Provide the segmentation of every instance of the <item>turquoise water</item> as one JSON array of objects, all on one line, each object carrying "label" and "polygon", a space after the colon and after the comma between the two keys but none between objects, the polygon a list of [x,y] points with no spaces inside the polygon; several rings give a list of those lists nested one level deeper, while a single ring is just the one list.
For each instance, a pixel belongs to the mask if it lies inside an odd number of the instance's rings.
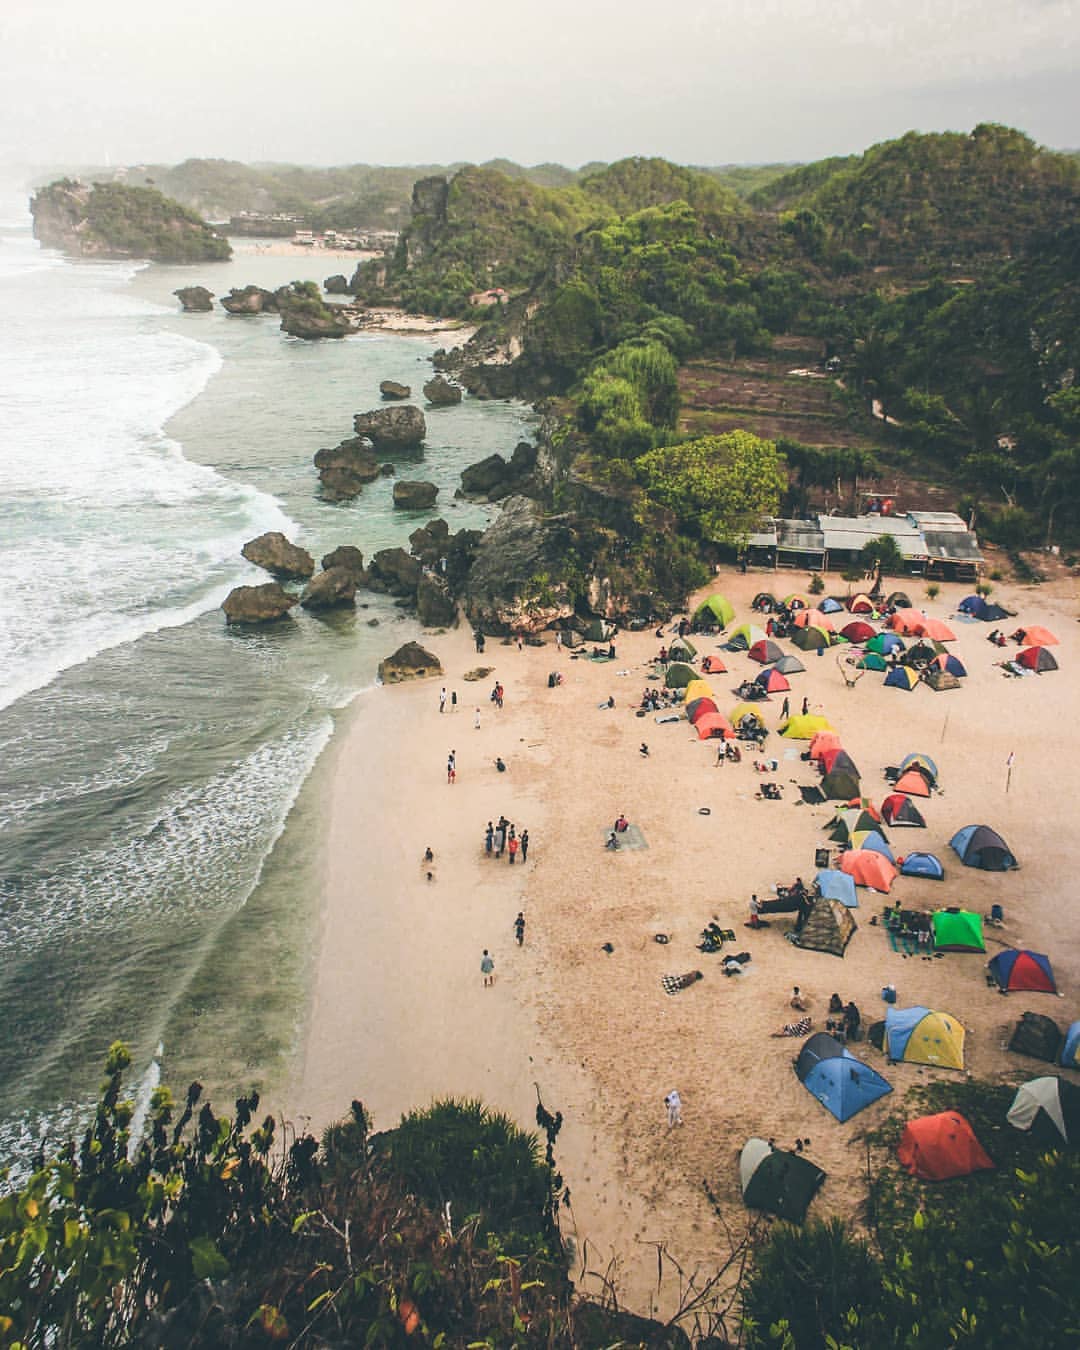
[{"label": "turquoise water", "polygon": [[[317,557],[343,542],[371,552],[405,540],[424,518],[393,511],[390,478],[377,480],[353,504],[322,503],[312,454],[350,434],[352,414],[377,405],[379,380],[397,378],[420,392],[437,339],[373,335],[314,345],[281,336],[274,319],[181,314],[170,292],[181,285],[275,285],[340,270],[334,262],[251,257],[193,269],[74,263],[38,251],[17,208],[0,214],[0,288],[8,318],[0,344],[0,362],[19,374],[0,397],[0,427],[9,450],[0,468],[0,556],[9,583],[0,616],[0,965],[6,1032],[0,1046],[0,1155],[12,1156],[44,1130],[56,1132],[79,1118],[93,1094],[107,1043],[118,1036],[132,1043],[137,1069],[181,1086],[196,1075],[220,1096],[278,1079],[297,1046],[318,904],[320,760],[341,709],[372,686],[378,660],[416,631],[415,624],[383,597],[359,596],[370,607],[319,618],[304,613],[260,633],[228,630],[218,607],[231,585],[267,579],[238,556],[245,538],[278,527]],[[425,456],[414,472],[441,487],[438,508],[454,528],[483,524],[487,509],[451,500],[463,466],[529,435],[533,415],[521,405],[467,401],[455,409],[429,409]]]}]

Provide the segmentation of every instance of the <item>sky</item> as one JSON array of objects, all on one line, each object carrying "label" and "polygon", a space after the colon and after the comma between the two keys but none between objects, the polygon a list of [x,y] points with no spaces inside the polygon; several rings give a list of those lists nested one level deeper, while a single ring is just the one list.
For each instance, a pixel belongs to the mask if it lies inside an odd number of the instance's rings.
[{"label": "sky", "polygon": [[792,162],[857,151],[910,130],[968,130],[982,120],[1012,124],[1053,148],[1080,148],[1080,0],[600,0],[398,0],[315,0],[0,0],[0,166],[172,163],[194,156],[317,164],[422,164],[505,157],[526,164],[554,161],[571,167],[640,153],[692,164]]}]

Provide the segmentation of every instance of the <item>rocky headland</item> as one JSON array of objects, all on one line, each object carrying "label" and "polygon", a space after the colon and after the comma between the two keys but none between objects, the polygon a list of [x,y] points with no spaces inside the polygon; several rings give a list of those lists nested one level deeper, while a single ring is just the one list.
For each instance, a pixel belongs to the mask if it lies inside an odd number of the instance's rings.
[{"label": "rocky headland", "polygon": [[130,187],[117,183],[86,184],[63,178],[39,190],[30,200],[34,237],[47,247],[59,249],[73,256],[110,259],[143,258],[168,264],[226,260],[232,255],[228,241],[194,212],[149,187]]}]

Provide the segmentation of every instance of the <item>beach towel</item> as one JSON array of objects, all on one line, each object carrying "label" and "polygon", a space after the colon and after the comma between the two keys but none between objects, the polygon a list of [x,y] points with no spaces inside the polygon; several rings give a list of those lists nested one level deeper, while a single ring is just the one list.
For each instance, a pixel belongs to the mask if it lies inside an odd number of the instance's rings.
[{"label": "beach towel", "polygon": [[670,713],[658,714],[654,717],[655,723],[660,724],[679,722],[683,720],[682,716],[676,712],[668,712]]},{"label": "beach towel", "polygon": [[665,993],[673,995],[689,987],[703,978],[702,972],[695,971],[680,975],[665,975],[660,978]]},{"label": "beach towel", "polygon": [[810,804],[818,804],[824,802],[826,799],[823,793],[818,787],[814,786],[809,787],[801,786],[799,790],[803,802]]}]

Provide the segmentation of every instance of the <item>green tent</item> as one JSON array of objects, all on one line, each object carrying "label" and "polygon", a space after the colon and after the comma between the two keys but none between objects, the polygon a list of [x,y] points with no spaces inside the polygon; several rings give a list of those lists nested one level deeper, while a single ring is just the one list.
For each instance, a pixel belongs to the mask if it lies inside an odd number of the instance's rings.
[{"label": "green tent", "polygon": [[805,626],[807,627],[796,628],[789,634],[791,642],[802,650],[818,650],[829,646],[832,640],[831,635],[821,628],[814,626]]},{"label": "green tent", "polygon": [[672,641],[668,650],[669,660],[674,661],[690,661],[697,655],[696,647],[685,637],[678,637]]},{"label": "green tent", "polygon": [[715,626],[721,628],[726,627],[734,617],[734,609],[726,597],[721,594],[713,594],[702,603],[695,612],[693,618],[694,623],[703,627]]},{"label": "green tent", "polygon": [[740,1156],[740,1182],[746,1207],[765,1211],[793,1223],[801,1223],[812,1199],[826,1178],[826,1173],[801,1154],[779,1150],[760,1138],[750,1138]]},{"label": "green tent", "polygon": [[694,680],[698,678],[696,672],[688,665],[681,663],[675,663],[668,666],[665,675],[665,683],[668,688],[684,689]]},{"label": "green tent", "polygon": [[885,671],[888,667],[887,663],[883,656],[876,652],[868,652],[865,656],[857,662],[857,668],[868,669],[881,672]]},{"label": "green tent", "polygon": [[981,915],[959,910],[945,910],[934,913],[932,923],[936,949],[963,952],[985,952]]}]

